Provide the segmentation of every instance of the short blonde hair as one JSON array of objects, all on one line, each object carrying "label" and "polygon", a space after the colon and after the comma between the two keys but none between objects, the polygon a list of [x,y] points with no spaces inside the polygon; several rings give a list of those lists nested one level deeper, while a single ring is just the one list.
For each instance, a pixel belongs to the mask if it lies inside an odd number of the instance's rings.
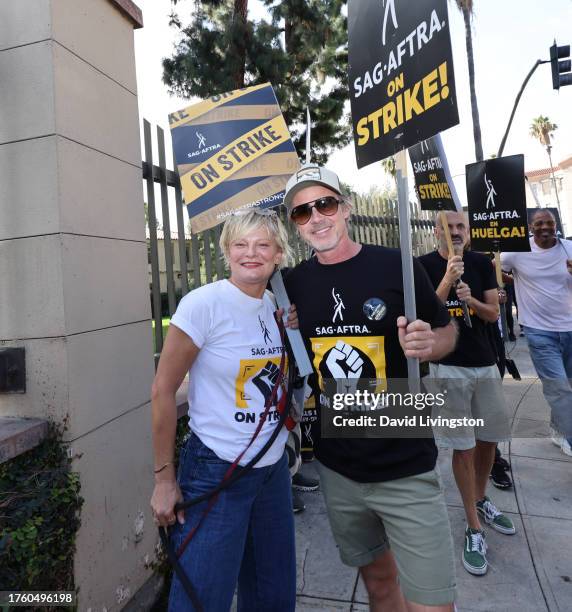
[{"label": "short blonde hair", "polygon": [[293,256],[292,250],[288,242],[288,235],[285,227],[275,211],[267,209],[253,208],[244,211],[240,211],[230,216],[225,222],[221,234],[219,243],[227,268],[229,264],[229,255],[231,243],[243,237],[249,233],[257,229],[262,228],[268,232],[269,238],[274,239],[282,253],[282,260],[278,267],[285,267],[293,260]]}]

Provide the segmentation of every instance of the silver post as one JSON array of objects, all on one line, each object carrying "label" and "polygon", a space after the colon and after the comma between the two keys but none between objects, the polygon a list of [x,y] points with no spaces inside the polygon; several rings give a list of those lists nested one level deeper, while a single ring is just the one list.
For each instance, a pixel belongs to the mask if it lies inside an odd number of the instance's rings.
[{"label": "silver post", "polygon": [[[398,210],[400,243],[402,267],[405,313],[408,322],[412,322],[417,318],[416,311],[415,289],[414,280],[410,214],[408,196],[407,173],[407,160],[405,150],[395,155],[396,165],[396,173],[398,197]],[[420,392],[420,381],[419,362],[418,358],[407,358],[409,392],[414,393]]]},{"label": "silver post", "polygon": [[311,122],[309,109],[307,106],[307,121],[306,144],[306,164],[311,164]]},{"label": "silver post", "polygon": [[[313,372],[313,368],[306,350],[304,342],[299,329],[286,328],[286,332],[293,352],[300,376],[307,376]],[[286,322],[289,309],[291,303],[288,297],[284,284],[281,272],[277,269],[270,280],[271,287],[279,308],[284,309],[284,322]]]}]

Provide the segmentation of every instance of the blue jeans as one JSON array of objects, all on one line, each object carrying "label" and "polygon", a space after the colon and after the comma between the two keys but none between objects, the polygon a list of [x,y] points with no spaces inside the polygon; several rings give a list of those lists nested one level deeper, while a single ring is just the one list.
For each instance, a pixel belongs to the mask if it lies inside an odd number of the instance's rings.
[{"label": "blue jeans", "polygon": [[572,443],[572,332],[554,332],[541,330],[525,326],[524,330],[530,351],[531,358],[537,373],[542,382],[544,395],[551,408],[551,424],[559,433],[563,435]]},{"label": "blue jeans", "polygon": [[[295,537],[292,507],[291,484],[286,453],[276,464],[252,470],[222,492],[179,560],[195,589],[205,612],[226,612],[230,609],[235,589],[238,582],[238,610],[245,612],[293,612],[296,604],[296,576]],[[214,488],[222,479],[230,464],[222,460],[193,434],[181,453],[178,479],[184,499],[194,498]],[[185,525],[177,524],[171,531],[171,544],[177,549],[191,528],[198,523],[207,501],[185,510]],[[169,599],[169,612],[191,612],[193,608],[178,578],[174,574]]]}]

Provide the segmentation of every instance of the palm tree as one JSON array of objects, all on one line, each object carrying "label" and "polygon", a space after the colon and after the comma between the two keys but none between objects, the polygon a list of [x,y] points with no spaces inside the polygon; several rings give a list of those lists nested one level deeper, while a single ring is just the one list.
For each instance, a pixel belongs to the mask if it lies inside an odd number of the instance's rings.
[{"label": "palm tree", "polygon": [[[397,175],[396,160],[395,156],[389,156],[381,161],[381,166],[385,173],[391,177],[395,191],[391,189],[387,191],[386,195],[382,197],[382,208],[387,214],[388,201],[393,200],[397,198],[397,188],[398,190]],[[369,193],[364,195],[367,199],[371,198],[373,195],[373,187]]]},{"label": "palm tree", "polygon": [[390,156],[386,158],[381,162],[382,167],[386,173],[390,175],[397,182],[396,175],[396,162],[394,156]]},{"label": "palm tree", "polygon": [[545,146],[548,154],[551,173],[552,175],[553,186],[556,194],[557,205],[560,213],[560,204],[551,155],[551,151],[552,147],[551,142],[551,136],[558,126],[550,121],[548,117],[540,115],[534,119],[530,127],[530,135],[533,137],[538,139],[541,145]]},{"label": "palm tree", "polygon": [[473,0],[455,0],[458,9],[462,12],[465,26],[467,59],[468,65],[470,90],[475,150],[476,161],[483,161],[483,154],[482,141],[479,116],[475,84],[474,56],[473,52],[471,22],[474,13]]}]

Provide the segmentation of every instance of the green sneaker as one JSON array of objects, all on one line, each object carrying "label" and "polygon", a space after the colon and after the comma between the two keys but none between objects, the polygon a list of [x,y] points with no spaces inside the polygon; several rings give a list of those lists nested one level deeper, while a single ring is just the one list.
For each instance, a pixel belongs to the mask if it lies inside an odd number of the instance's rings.
[{"label": "green sneaker", "polygon": [[484,498],[476,503],[478,513],[484,518],[485,522],[498,532],[509,535],[515,534],[515,528],[513,523],[510,518],[499,511],[486,495]]},{"label": "green sneaker", "polygon": [[470,573],[476,575],[483,575],[487,572],[488,566],[485,554],[487,549],[484,532],[467,527],[465,534],[465,544],[462,557],[462,562],[466,570]]}]

